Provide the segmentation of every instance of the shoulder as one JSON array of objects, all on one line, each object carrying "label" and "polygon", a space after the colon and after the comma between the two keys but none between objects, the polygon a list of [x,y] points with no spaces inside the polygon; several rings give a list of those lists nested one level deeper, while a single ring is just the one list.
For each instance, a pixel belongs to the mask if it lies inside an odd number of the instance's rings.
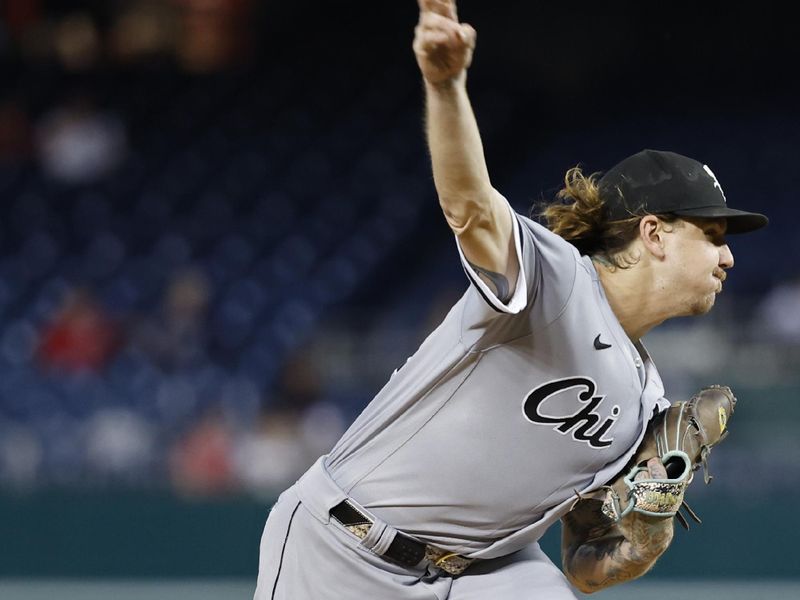
[{"label": "shoulder", "polygon": [[515,213],[517,223],[522,237],[529,240],[537,247],[555,254],[563,256],[566,259],[580,260],[580,254],[575,246],[540,223],[533,219],[518,213]]}]

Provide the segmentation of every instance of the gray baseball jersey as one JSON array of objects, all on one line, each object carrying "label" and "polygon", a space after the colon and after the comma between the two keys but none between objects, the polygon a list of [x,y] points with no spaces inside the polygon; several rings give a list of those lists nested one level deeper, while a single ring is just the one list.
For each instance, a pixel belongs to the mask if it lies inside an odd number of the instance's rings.
[{"label": "gray baseball jersey", "polygon": [[570,508],[578,493],[586,494],[598,488],[622,469],[634,452],[655,409],[668,406],[660,378],[644,347],[629,340],[608,304],[592,262],[570,244],[537,223],[513,212],[516,253],[521,267],[513,298],[504,304],[481,281],[461,253],[462,262],[472,284],[435,331],[392,377],[323,461],[337,486],[368,510],[397,529],[452,552],[477,558],[502,557],[535,541]]}]

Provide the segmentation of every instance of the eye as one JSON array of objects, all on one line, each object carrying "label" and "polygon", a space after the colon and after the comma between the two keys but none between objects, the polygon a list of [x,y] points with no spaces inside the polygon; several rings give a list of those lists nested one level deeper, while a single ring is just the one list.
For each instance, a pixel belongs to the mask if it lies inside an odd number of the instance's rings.
[{"label": "eye", "polygon": [[709,228],[704,231],[705,234],[711,242],[718,246],[726,245],[725,237],[721,229],[715,228]]}]

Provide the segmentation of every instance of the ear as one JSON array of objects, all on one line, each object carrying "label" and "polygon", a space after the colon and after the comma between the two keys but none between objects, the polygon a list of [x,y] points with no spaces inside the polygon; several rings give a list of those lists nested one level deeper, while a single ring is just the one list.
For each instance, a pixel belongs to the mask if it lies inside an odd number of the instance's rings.
[{"label": "ear", "polygon": [[646,215],[639,221],[639,236],[645,248],[654,256],[659,259],[663,259],[665,256],[664,223],[657,217],[653,215]]}]

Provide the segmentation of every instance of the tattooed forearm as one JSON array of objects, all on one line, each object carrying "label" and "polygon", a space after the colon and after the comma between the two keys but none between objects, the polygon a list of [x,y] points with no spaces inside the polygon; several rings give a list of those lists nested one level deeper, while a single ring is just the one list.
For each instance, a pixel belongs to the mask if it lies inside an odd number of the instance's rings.
[{"label": "tattooed forearm", "polygon": [[470,265],[481,278],[486,283],[492,287],[495,294],[502,302],[508,302],[511,298],[511,293],[509,281],[504,275],[480,267],[469,261]]},{"label": "tattooed forearm", "polygon": [[572,557],[572,566],[573,576],[581,581],[580,587],[585,591],[595,591],[639,577],[652,568],[660,554],[657,550],[663,546],[660,541],[652,538],[650,544],[643,546],[637,545],[622,537],[616,537],[592,541],[580,546]]},{"label": "tattooed forearm", "polygon": [[564,571],[572,583],[582,591],[587,592],[597,591],[615,584],[636,578],[647,572],[669,545],[673,535],[672,519],[653,518],[633,512],[617,524],[612,525],[599,514],[596,503],[588,503],[584,506],[580,506],[564,517],[563,561]]}]

